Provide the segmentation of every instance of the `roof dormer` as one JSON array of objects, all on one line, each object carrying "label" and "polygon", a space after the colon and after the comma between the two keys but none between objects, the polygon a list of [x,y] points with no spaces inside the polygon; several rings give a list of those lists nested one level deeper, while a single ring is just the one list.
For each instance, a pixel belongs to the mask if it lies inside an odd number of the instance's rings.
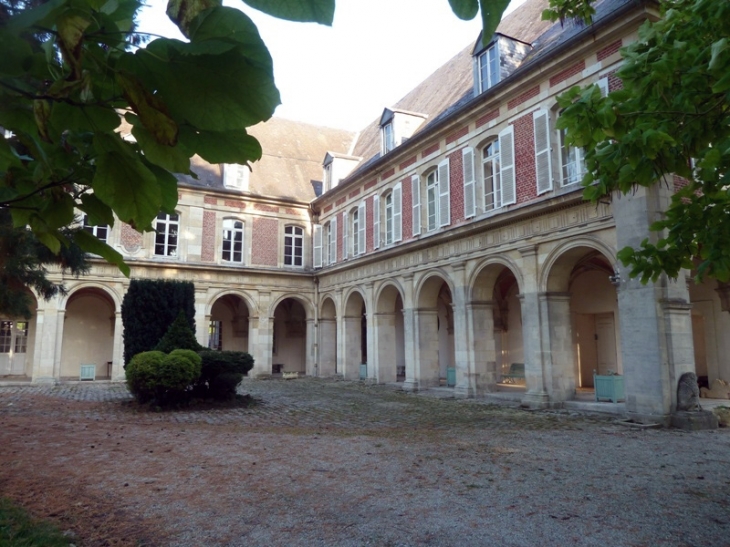
[{"label": "roof dormer", "polygon": [[330,152],[327,152],[323,164],[323,191],[326,192],[337,186],[341,180],[351,173],[363,158]]},{"label": "roof dormer", "polygon": [[427,115],[401,110],[385,108],[381,117],[380,123],[381,131],[381,154],[384,155],[409,139],[423,123],[427,117]]},{"label": "roof dormer", "polygon": [[532,48],[530,45],[499,33],[494,34],[491,41],[485,46],[482,42],[482,36],[480,32],[472,53],[474,70],[474,94],[478,95],[486,91],[510,75],[519,65]]}]

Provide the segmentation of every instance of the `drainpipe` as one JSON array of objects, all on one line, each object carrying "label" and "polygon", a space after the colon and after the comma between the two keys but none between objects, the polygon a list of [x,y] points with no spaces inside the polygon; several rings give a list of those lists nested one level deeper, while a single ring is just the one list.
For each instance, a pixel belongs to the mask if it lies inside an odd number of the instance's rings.
[{"label": "drainpipe", "polygon": [[318,363],[319,351],[318,345],[319,335],[318,336],[319,319],[318,314],[319,310],[318,306],[319,300],[319,279],[316,275],[313,277],[314,287],[314,339],[313,343],[314,363],[314,376],[319,377]]}]

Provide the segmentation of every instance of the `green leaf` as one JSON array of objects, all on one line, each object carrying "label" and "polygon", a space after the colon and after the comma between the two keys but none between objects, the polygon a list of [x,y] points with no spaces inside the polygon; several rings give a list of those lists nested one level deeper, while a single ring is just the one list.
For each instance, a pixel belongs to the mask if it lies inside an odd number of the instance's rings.
[{"label": "green leaf", "polygon": [[180,138],[181,143],[185,145],[187,149],[199,155],[207,161],[214,164],[223,163],[237,163],[243,165],[249,162],[260,160],[262,153],[261,144],[244,129],[232,131],[222,131],[218,132],[208,131],[196,131],[184,125],[181,129]]},{"label": "green leaf", "polygon": [[59,253],[61,249],[61,242],[57,236],[57,235],[49,232],[37,231],[34,230],[34,234],[38,240],[55,254]]},{"label": "green leaf", "polygon": [[127,149],[118,135],[95,134],[94,143],[99,155],[96,161],[97,168],[92,184],[96,196],[111,208],[122,221],[139,230],[145,230],[151,227],[151,223],[158,213],[162,203],[162,195],[156,177],[142,162],[138,157]]},{"label": "green leaf", "polygon": [[190,161],[188,152],[179,144],[175,146],[168,146],[157,142],[143,126],[139,125],[134,125],[132,131],[133,135],[144,152],[145,157],[148,161],[161,167],[169,171],[177,173],[189,173],[190,169]]},{"label": "green leaf", "polygon": [[221,5],[221,0],[169,0],[166,11],[168,16],[178,27],[183,34],[189,37],[189,28],[192,21],[202,12],[210,8]]},{"label": "green leaf", "polygon": [[112,132],[120,125],[121,119],[118,113],[112,108],[93,105],[86,106],[72,105],[65,102],[56,102],[53,107],[49,122],[57,139],[65,131],[94,132]]},{"label": "green leaf", "polygon": [[149,133],[159,145],[173,146],[177,143],[178,127],[168,114],[165,104],[143,86],[141,82],[134,76],[119,72],[116,76],[116,80],[122,89],[125,97],[129,102],[131,108],[138,115],[141,122],[147,129]]},{"label": "green leaf", "polygon": [[50,0],[47,2],[42,3],[31,9],[24,10],[10,19],[7,24],[7,29],[17,32],[36,26],[47,27],[53,26],[48,23],[65,4],[67,0]]},{"label": "green leaf", "polygon": [[104,203],[97,197],[93,194],[85,194],[81,196],[81,202],[78,206],[78,208],[88,215],[90,224],[102,226],[105,225],[114,226],[114,216],[110,207]]},{"label": "green leaf", "polygon": [[52,230],[57,230],[72,223],[75,217],[74,213],[75,203],[72,197],[68,194],[64,192],[55,196],[55,199],[47,200],[44,207],[40,210],[39,214],[48,228]]},{"label": "green leaf", "polygon": [[335,0],[244,0],[244,2],[250,6],[263,12],[278,18],[292,21],[307,22],[315,22],[327,25],[332,25],[335,8]]},{"label": "green leaf", "polygon": [[461,19],[466,20],[471,20],[476,16],[479,10],[479,4],[478,0],[449,0],[449,3],[454,14]]},{"label": "green leaf", "polygon": [[23,74],[25,71],[25,66],[28,60],[32,55],[32,51],[28,42],[4,30],[0,30],[0,49],[3,53],[0,56],[0,73],[5,75],[16,76]]},{"label": "green leaf", "polygon": [[167,171],[155,165],[145,161],[145,164],[156,177],[160,189],[161,197],[161,201],[160,210],[169,214],[174,214],[178,199],[177,179]]},{"label": "green leaf", "polygon": [[[4,137],[0,136],[0,173],[8,170],[12,166],[20,166],[21,164],[20,160]],[[4,190],[9,190],[11,189],[0,188],[0,193]],[[2,202],[2,197],[0,197],[0,202]]]},{"label": "green leaf", "polygon": [[85,230],[76,230],[73,236],[75,242],[86,252],[97,255],[103,258],[108,262],[117,266],[122,273],[128,278],[130,274],[130,268],[124,261],[122,255],[107,244],[103,242]]},{"label": "green leaf", "polygon": [[479,0],[481,10],[483,27],[482,36],[482,41],[483,45],[487,45],[491,40],[494,33],[501,19],[503,13],[509,4],[511,0]]}]

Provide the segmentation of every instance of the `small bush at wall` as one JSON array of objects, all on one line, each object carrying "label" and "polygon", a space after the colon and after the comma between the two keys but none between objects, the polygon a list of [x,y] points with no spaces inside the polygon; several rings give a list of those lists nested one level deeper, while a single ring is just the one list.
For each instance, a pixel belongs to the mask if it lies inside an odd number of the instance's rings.
[{"label": "small bush at wall", "polygon": [[126,367],[127,384],[130,391],[140,403],[153,402],[161,406],[167,406],[187,401],[192,393],[192,386],[200,377],[202,359],[196,352],[189,350],[174,350],[168,355],[162,352],[154,351],[140,353],[134,356]]},{"label": "small bush at wall", "polygon": [[197,341],[194,333],[183,310],[180,310],[176,318],[157,345],[154,350],[168,353],[178,349],[192,350],[194,352],[204,349]]},{"label": "small bush at wall", "polygon": [[235,397],[237,387],[245,375],[253,368],[254,360],[252,356],[246,352],[203,350],[198,353],[202,359],[201,374],[196,386],[195,391],[197,396],[219,400],[225,400]]}]

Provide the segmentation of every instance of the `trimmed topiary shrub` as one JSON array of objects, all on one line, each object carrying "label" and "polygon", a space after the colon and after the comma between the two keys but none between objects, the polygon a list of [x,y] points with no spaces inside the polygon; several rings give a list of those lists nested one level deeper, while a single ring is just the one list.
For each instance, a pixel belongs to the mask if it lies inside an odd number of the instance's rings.
[{"label": "trimmed topiary shrub", "polygon": [[202,357],[201,373],[195,391],[197,396],[222,400],[226,400],[235,397],[237,387],[248,372],[253,368],[254,360],[252,356],[246,352],[203,350],[198,353]]},{"label": "trimmed topiary shrub", "polygon": [[202,359],[192,350],[175,350],[168,355],[158,351],[144,352],[134,356],[126,368],[127,384],[131,392],[140,403],[153,402],[161,406],[167,406],[183,402],[190,398],[192,386],[200,376]]},{"label": "trimmed topiary shrub", "polygon": [[197,341],[194,332],[191,327],[183,310],[180,310],[175,320],[154,349],[156,351],[160,351],[168,353],[178,349],[192,350],[193,353],[205,349]]},{"label": "trimmed topiary shrub", "polygon": [[191,330],[195,332],[195,291],[193,283],[180,281],[133,279],[124,297],[122,307],[122,317],[124,329],[124,362],[129,363],[133,356],[139,353],[154,350],[178,315],[180,310],[184,312]]}]

